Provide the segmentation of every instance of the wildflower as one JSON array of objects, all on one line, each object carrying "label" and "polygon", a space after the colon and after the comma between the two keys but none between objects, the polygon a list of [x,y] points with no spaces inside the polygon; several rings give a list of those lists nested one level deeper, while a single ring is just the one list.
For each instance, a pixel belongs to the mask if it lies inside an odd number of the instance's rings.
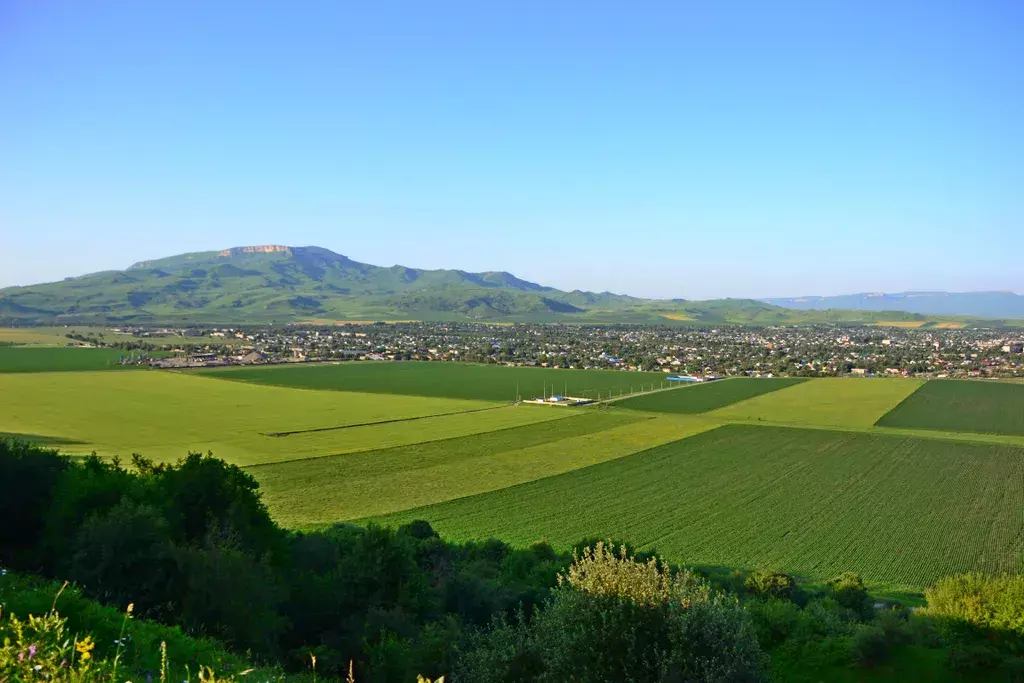
[{"label": "wildflower", "polygon": [[95,645],[90,636],[86,636],[83,640],[76,643],[75,648],[79,653],[82,661],[87,662],[91,657],[91,651],[94,649]]},{"label": "wildflower", "polygon": [[134,608],[134,603],[129,603],[126,610],[127,614],[131,614],[133,612]]},{"label": "wildflower", "polygon": [[33,658],[37,651],[37,645],[33,644],[29,646],[28,653],[29,653],[28,657],[29,659]]},{"label": "wildflower", "polygon": [[32,668],[36,671],[40,671],[42,669],[42,665],[36,665]]}]

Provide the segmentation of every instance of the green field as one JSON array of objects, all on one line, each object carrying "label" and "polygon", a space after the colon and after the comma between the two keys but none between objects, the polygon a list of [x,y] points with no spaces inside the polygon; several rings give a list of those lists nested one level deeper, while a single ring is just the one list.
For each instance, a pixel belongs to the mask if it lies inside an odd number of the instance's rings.
[{"label": "green field", "polygon": [[706,412],[757,396],[805,382],[807,380],[796,378],[736,378],[683,386],[669,391],[661,391],[616,401],[616,407],[632,410],[673,414],[694,414]]},{"label": "green field", "polygon": [[427,518],[443,536],[458,539],[499,537],[521,545],[543,539],[562,549],[585,537],[625,538],[642,548],[655,548],[671,560],[692,564],[750,568],[769,567],[813,577],[828,577],[846,569],[861,572],[868,581],[920,587],[945,574],[973,569],[1016,572],[1024,568],[1024,486],[1024,449],[817,430],[731,425],[620,459],[498,491],[398,513],[379,520],[391,524]]},{"label": "green field", "polygon": [[32,373],[37,372],[97,370],[122,367],[118,364],[123,352],[115,349],[88,348],[36,347],[16,347],[0,346],[0,373]]},{"label": "green field", "polygon": [[928,382],[877,421],[877,426],[1014,435],[1024,435],[1024,385],[1010,383],[956,380],[934,380]]},{"label": "green field", "polygon": [[[176,460],[190,450],[213,451],[216,455],[239,465],[358,450],[443,438],[457,432],[470,433],[565,416],[554,409],[531,406],[508,408],[489,402],[334,392],[318,392],[217,381],[200,376],[142,370],[115,372],[33,373],[9,374],[0,379],[0,431],[69,439],[83,444],[70,451],[128,456],[135,451],[158,460]],[[441,414],[447,416],[404,422],[387,422],[377,427],[340,427],[408,418],[419,418]],[[311,429],[326,430],[273,438],[268,433]],[[461,414],[449,414],[494,407],[498,410]]]},{"label": "green field", "polygon": [[664,374],[597,370],[572,370],[431,362],[379,362],[366,361],[332,364],[317,364],[251,368],[203,369],[202,374],[213,377],[251,383],[296,388],[511,402],[516,399],[516,391],[524,399],[551,393],[579,396],[596,397],[598,393],[641,391],[642,385],[648,389],[664,382]]},{"label": "green field", "polygon": [[[554,421],[400,447],[353,454],[307,459],[253,467],[249,470],[258,479],[271,512],[283,525],[305,527],[389,512],[493,490],[617,458],[713,428],[718,424],[698,418],[668,416],[649,418],[630,413],[580,412]],[[562,412],[555,409],[531,408],[535,411]]]},{"label": "green field", "polygon": [[742,421],[844,427],[870,427],[883,415],[922,385],[920,380],[871,378],[824,378],[801,383],[776,392],[761,395],[714,411],[712,415],[725,421]]},{"label": "green field", "polygon": [[[190,450],[206,451],[247,468],[259,480],[264,499],[278,522],[296,529],[373,518],[393,524],[424,516],[453,538],[498,537],[519,544],[545,538],[562,548],[586,536],[613,536],[658,549],[675,561],[736,567],[774,567],[818,579],[845,569],[860,571],[868,580],[919,588],[943,573],[972,569],[1017,571],[1024,554],[1017,532],[1022,524],[1024,437],[1019,425],[1022,384],[888,379],[736,379],[650,392],[664,380],[660,373],[572,371],[442,363],[375,363],[365,362],[187,372],[148,371],[11,372],[0,375],[0,438],[12,436],[50,445],[72,454],[129,455],[135,451],[159,461],[177,460]],[[518,382],[524,398],[554,384],[555,393],[638,391],[642,381],[649,393],[576,409],[509,404]],[[0,358],[21,351],[46,352],[40,363],[105,349],[0,349]]]}]

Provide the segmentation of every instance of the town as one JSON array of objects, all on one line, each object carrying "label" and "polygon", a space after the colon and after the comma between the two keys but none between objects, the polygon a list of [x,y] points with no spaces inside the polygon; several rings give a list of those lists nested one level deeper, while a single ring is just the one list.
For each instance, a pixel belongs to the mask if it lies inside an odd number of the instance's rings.
[{"label": "town", "polygon": [[185,329],[126,327],[109,329],[110,335],[67,335],[87,344],[126,349],[125,364],[148,364],[163,368],[327,361],[440,361],[568,368],[661,371],[692,376],[813,377],[890,375],[924,377],[1024,377],[1024,343],[1019,332],[987,328],[931,329],[855,326],[699,327],[524,324],[423,323],[351,324],[329,327],[218,327]]}]

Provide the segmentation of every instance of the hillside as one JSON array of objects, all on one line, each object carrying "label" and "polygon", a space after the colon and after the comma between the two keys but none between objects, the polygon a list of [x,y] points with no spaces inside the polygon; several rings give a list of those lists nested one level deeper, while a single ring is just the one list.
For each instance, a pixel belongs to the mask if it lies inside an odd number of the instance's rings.
[{"label": "hillside", "polygon": [[869,311],[897,310],[927,315],[973,316],[983,318],[1024,318],[1024,296],[1009,292],[1001,291],[952,293],[948,292],[911,291],[896,293],[864,293],[836,296],[810,296],[794,298],[763,298],[764,303],[800,310],[816,310],[839,309]]},{"label": "hillside", "polygon": [[0,289],[0,324],[120,322],[143,323],[255,323],[350,320],[390,320],[644,323],[765,324],[824,322],[932,322],[937,318],[898,312],[835,311],[813,312],[792,310],[769,303],[745,299],[698,301],[645,299],[605,292],[563,291],[524,280],[506,272],[473,273],[460,270],[430,270],[399,266],[384,267],[361,263],[318,246],[296,247],[270,245],[191,253],[137,263],[122,271],[106,271],[44,284]]}]

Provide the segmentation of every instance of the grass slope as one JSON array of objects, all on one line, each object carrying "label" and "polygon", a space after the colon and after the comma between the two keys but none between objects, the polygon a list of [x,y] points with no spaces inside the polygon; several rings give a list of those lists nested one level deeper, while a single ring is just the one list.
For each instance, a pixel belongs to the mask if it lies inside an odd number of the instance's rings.
[{"label": "grass slope", "polygon": [[1024,435],[1024,385],[1009,383],[956,380],[934,380],[928,382],[877,421],[878,426],[986,433],[1009,435]]},{"label": "grass slope", "polygon": [[517,388],[524,399],[548,393],[595,396],[600,392],[640,390],[640,386],[664,382],[664,374],[598,370],[574,370],[431,362],[349,362],[336,364],[315,364],[268,367],[212,369],[201,371],[205,376],[250,383],[299,388],[511,402],[515,400]]},{"label": "grass slope", "polygon": [[799,378],[766,378],[762,379],[736,378],[685,386],[668,391],[660,391],[614,402],[617,407],[633,410],[652,412],[687,414],[703,413],[753,397],[795,385],[807,381]]},{"label": "grass slope", "polygon": [[[307,527],[395,511],[494,490],[614,459],[715,427],[717,423],[693,417],[647,417],[628,412],[580,411],[552,422],[510,428],[475,435],[368,452],[302,460],[253,467],[249,470],[259,480],[265,501],[278,523],[293,527]],[[515,410],[565,413],[555,409],[523,407]]]},{"label": "grass slope", "polygon": [[[88,445],[72,450],[95,450],[104,455],[140,453],[159,460],[176,460],[190,450],[211,451],[232,463],[245,464],[379,447],[382,436],[396,430],[405,438],[420,441],[433,428],[424,420],[407,423],[391,423],[369,428],[341,429],[287,437],[264,436],[270,432],[333,427],[472,410],[501,405],[479,401],[333,392],[319,392],[218,381],[199,376],[149,371],[126,370],[118,372],[22,373],[4,375],[0,395],[0,431],[71,439]],[[474,429],[486,430],[498,425],[553,419],[552,409],[526,407],[451,416],[471,419]],[[500,419],[490,417],[505,410]]]},{"label": "grass slope", "polygon": [[80,348],[12,347],[0,346],[0,373],[25,373],[59,371],[99,370],[123,367],[118,365],[122,352],[115,349],[91,348]]},{"label": "grass slope", "polygon": [[522,545],[542,538],[563,549],[582,537],[597,536],[627,539],[643,548],[656,548],[672,561],[736,567],[770,567],[812,577],[828,577],[846,569],[861,572],[867,580],[919,588],[948,573],[978,569],[990,572],[1016,572],[1024,568],[1024,541],[1019,532],[1024,524],[1024,449],[819,430],[730,425],[627,457],[514,487],[379,518],[390,525],[418,518],[427,519],[446,537],[461,539],[496,537]]},{"label": "grass slope", "polygon": [[759,421],[800,425],[816,425],[842,427],[870,427],[883,415],[920,387],[923,382],[917,380],[870,378],[820,378],[807,381],[781,390],[751,398],[714,411],[712,415],[725,421]]}]

